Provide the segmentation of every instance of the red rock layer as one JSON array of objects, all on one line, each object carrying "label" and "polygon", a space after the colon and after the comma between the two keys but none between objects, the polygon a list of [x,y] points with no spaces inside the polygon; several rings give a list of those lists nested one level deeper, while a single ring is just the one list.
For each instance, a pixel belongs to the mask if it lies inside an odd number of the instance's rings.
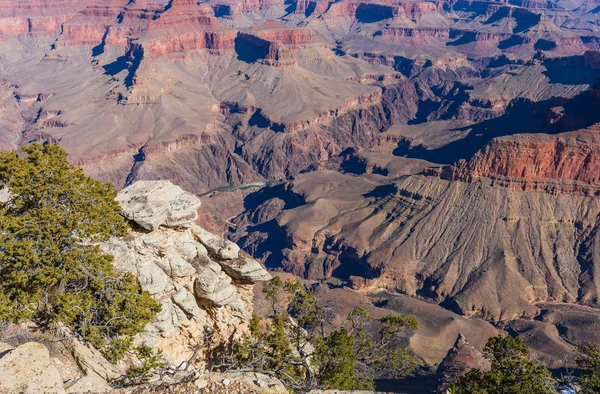
[{"label": "red rock layer", "polygon": [[247,30],[247,31],[239,33],[240,46],[244,47],[250,57],[254,57],[265,64],[277,66],[283,66],[295,64],[297,61],[297,53],[302,47],[309,46],[326,47],[326,44],[320,40],[316,33],[309,29],[300,27],[291,28],[274,21],[268,21],[267,23]]},{"label": "red rock layer", "polygon": [[531,190],[555,193],[561,192],[588,195],[597,195],[600,191],[600,125],[585,132],[573,132],[556,135],[523,135],[495,139],[468,161],[461,160],[456,166],[446,169],[441,177],[470,182],[479,178],[490,178],[500,185],[527,190]]},{"label": "red rock layer", "polygon": [[128,0],[113,0],[101,5],[96,5],[85,8],[75,16],[63,24],[61,34],[56,44],[56,48],[65,47],[88,46],[95,46],[101,43],[110,30],[111,25],[115,24],[119,16],[123,11]]},{"label": "red rock layer", "polygon": [[277,41],[287,45],[299,45],[317,42],[321,41],[319,38],[312,30],[305,28],[292,28],[272,20],[258,26],[249,29],[249,33],[253,34],[263,39],[270,41]]},{"label": "red rock layer", "polygon": [[236,15],[245,12],[253,11],[259,9],[284,4],[284,0],[246,0],[242,2],[231,0],[210,0],[206,1],[201,1],[201,6],[206,5],[216,11],[225,12],[230,16]]},{"label": "red rock layer", "polygon": [[89,0],[88,1],[74,0],[50,0],[26,1],[0,0],[0,34],[9,35],[16,35],[24,33],[55,33],[59,32],[62,24],[69,20],[83,9],[89,6],[94,6],[97,2]]}]

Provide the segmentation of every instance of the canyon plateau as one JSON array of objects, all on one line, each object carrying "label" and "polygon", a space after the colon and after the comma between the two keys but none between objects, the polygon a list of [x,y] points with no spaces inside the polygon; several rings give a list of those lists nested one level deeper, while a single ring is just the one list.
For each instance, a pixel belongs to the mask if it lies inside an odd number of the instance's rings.
[{"label": "canyon plateau", "polygon": [[[102,246],[116,257],[116,266],[135,274],[144,289],[163,302],[163,311],[144,340],[169,354],[174,364],[190,357],[185,350],[172,344],[201,339],[205,325],[217,326],[226,338],[234,338],[251,313],[252,285],[276,275],[296,275],[339,306],[339,316],[366,301],[375,315],[390,311],[416,315],[421,327],[409,341],[424,376],[431,376],[451,348],[456,359],[464,349],[469,359],[498,331],[520,336],[538,358],[554,370],[573,366],[575,344],[580,341],[600,342],[600,0],[0,0],[0,150],[14,150],[33,142],[58,143],[68,152],[70,161],[91,176],[116,185],[125,216],[142,226],[135,236]],[[188,191],[178,201],[191,204],[186,216],[157,217],[125,196],[172,191],[173,183]],[[197,309],[199,304],[220,308],[219,316]],[[189,224],[185,230],[175,229],[181,221]],[[205,283],[194,280],[201,270]]]}]

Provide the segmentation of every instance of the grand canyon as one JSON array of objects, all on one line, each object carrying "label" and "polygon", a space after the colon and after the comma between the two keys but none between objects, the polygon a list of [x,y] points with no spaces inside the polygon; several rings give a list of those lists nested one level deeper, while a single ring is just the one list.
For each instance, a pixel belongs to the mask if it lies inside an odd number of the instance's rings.
[{"label": "grand canyon", "polygon": [[460,336],[481,351],[489,337],[502,332],[521,337],[535,356],[554,371],[571,366],[577,341],[600,342],[600,0],[0,0],[0,150],[9,151],[34,142],[58,143],[86,174],[124,189],[140,181],[168,180],[199,196],[202,203],[198,224],[234,242],[273,273],[295,276],[321,290],[322,297],[339,303],[339,316],[364,301],[380,312],[387,310],[415,315],[422,327],[409,340],[423,376],[431,376]]}]

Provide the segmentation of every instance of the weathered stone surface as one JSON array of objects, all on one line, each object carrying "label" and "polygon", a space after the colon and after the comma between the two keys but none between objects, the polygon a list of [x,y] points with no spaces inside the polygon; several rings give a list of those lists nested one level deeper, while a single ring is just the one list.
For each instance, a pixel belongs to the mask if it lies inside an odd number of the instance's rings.
[{"label": "weathered stone surface", "polygon": [[252,283],[262,282],[270,280],[272,277],[257,261],[246,256],[241,256],[234,260],[230,260],[218,261],[224,271],[231,277],[237,280]]},{"label": "weathered stone surface", "polygon": [[123,376],[124,372],[121,368],[112,364],[96,349],[88,344],[84,344],[74,337],[72,332],[66,327],[60,326],[55,329],[55,336],[59,338],[70,338],[62,342],[69,351],[82,372],[84,376],[90,376],[93,382],[97,376],[105,381],[113,380]]},{"label": "weathered stone surface", "polygon": [[148,262],[137,264],[137,278],[142,290],[147,291],[152,295],[160,294],[166,290],[169,285],[169,279],[167,275],[164,271],[160,269],[158,265],[150,261],[146,261]]},{"label": "weathered stone surface", "polygon": [[231,283],[231,278],[222,272],[221,268],[218,264],[214,263],[206,266],[198,266],[194,284],[194,294],[200,299],[205,299],[217,306],[233,305],[238,306],[240,301],[239,296],[236,291],[235,287]]},{"label": "weathered stone surface", "polygon": [[107,383],[104,379],[97,375],[86,375],[77,380],[75,383],[66,388],[66,392],[69,394],[86,393],[108,393],[113,391],[112,387]]},{"label": "weathered stone surface", "polygon": [[192,194],[184,191],[179,187],[168,181],[140,181],[124,189],[118,194],[117,199],[121,207],[122,214],[127,218],[134,221],[142,227],[148,230],[153,230],[162,225],[170,227],[187,227],[197,219],[197,211],[201,204],[200,200]]},{"label": "weathered stone surface", "polygon": [[[136,217],[154,229],[150,232],[133,231],[128,238],[114,239],[101,245],[102,249],[114,256],[113,266],[120,272],[129,272],[135,275],[143,290],[148,291],[162,306],[162,310],[136,339],[162,351],[170,362],[179,363],[188,359],[191,355],[194,347],[202,345],[206,330],[218,332],[212,340],[229,340],[232,335],[241,335],[249,322],[252,311],[252,300],[246,294],[249,289],[243,285],[271,279],[268,273],[257,261],[240,257],[238,246],[211,233],[194,224],[188,226],[165,227],[173,224],[173,218],[188,217],[184,212],[196,212],[197,205],[193,196],[191,204],[179,204],[190,195],[170,183],[158,182],[140,182],[142,185],[134,184],[119,194],[119,200],[131,217]],[[234,284],[232,278],[242,282]]]},{"label": "weathered stone surface", "polygon": [[0,358],[0,392],[10,394],[24,393],[29,394],[60,393],[65,393],[61,377],[55,366],[51,364],[49,353],[48,349],[42,344],[34,342],[29,342],[9,351]]},{"label": "weathered stone surface", "polygon": [[209,252],[220,260],[228,260],[237,258],[239,254],[240,248],[232,242],[217,236],[205,230],[199,226],[195,225],[191,227],[193,233],[196,237]]},{"label": "weathered stone surface", "polygon": [[439,392],[442,392],[459,377],[467,373],[473,369],[478,369],[484,372],[490,370],[490,361],[484,358],[481,352],[467,342],[465,337],[460,333],[454,346],[440,364],[437,371],[437,376],[440,383],[440,388]]},{"label": "weathered stone surface", "polygon": [[259,373],[237,373],[212,373],[201,376],[198,380],[194,382],[195,386],[203,389],[208,393],[230,393],[237,392],[244,393],[267,394],[287,394],[288,392],[282,383],[278,379]]}]

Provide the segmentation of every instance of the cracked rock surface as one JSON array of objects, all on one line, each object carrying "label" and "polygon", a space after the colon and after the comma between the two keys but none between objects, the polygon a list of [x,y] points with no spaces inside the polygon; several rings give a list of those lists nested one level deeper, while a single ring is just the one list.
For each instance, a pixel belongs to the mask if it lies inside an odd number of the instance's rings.
[{"label": "cracked rock surface", "polygon": [[236,339],[244,333],[253,311],[252,298],[252,284],[270,280],[271,276],[259,263],[241,252],[237,245],[205,230],[194,223],[200,203],[195,196],[166,181],[151,182],[138,182],[120,192],[117,197],[124,216],[139,224],[144,230],[134,231],[126,238],[116,238],[102,244],[102,249],[114,256],[114,267],[121,272],[129,272],[135,275],[143,290],[149,292],[162,306],[162,310],[154,320],[147,325],[146,331],[138,336],[137,340],[162,351],[170,362],[179,363],[188,359],[194,347],[202,345],[205,331],[213,332],[212,341]]}]

